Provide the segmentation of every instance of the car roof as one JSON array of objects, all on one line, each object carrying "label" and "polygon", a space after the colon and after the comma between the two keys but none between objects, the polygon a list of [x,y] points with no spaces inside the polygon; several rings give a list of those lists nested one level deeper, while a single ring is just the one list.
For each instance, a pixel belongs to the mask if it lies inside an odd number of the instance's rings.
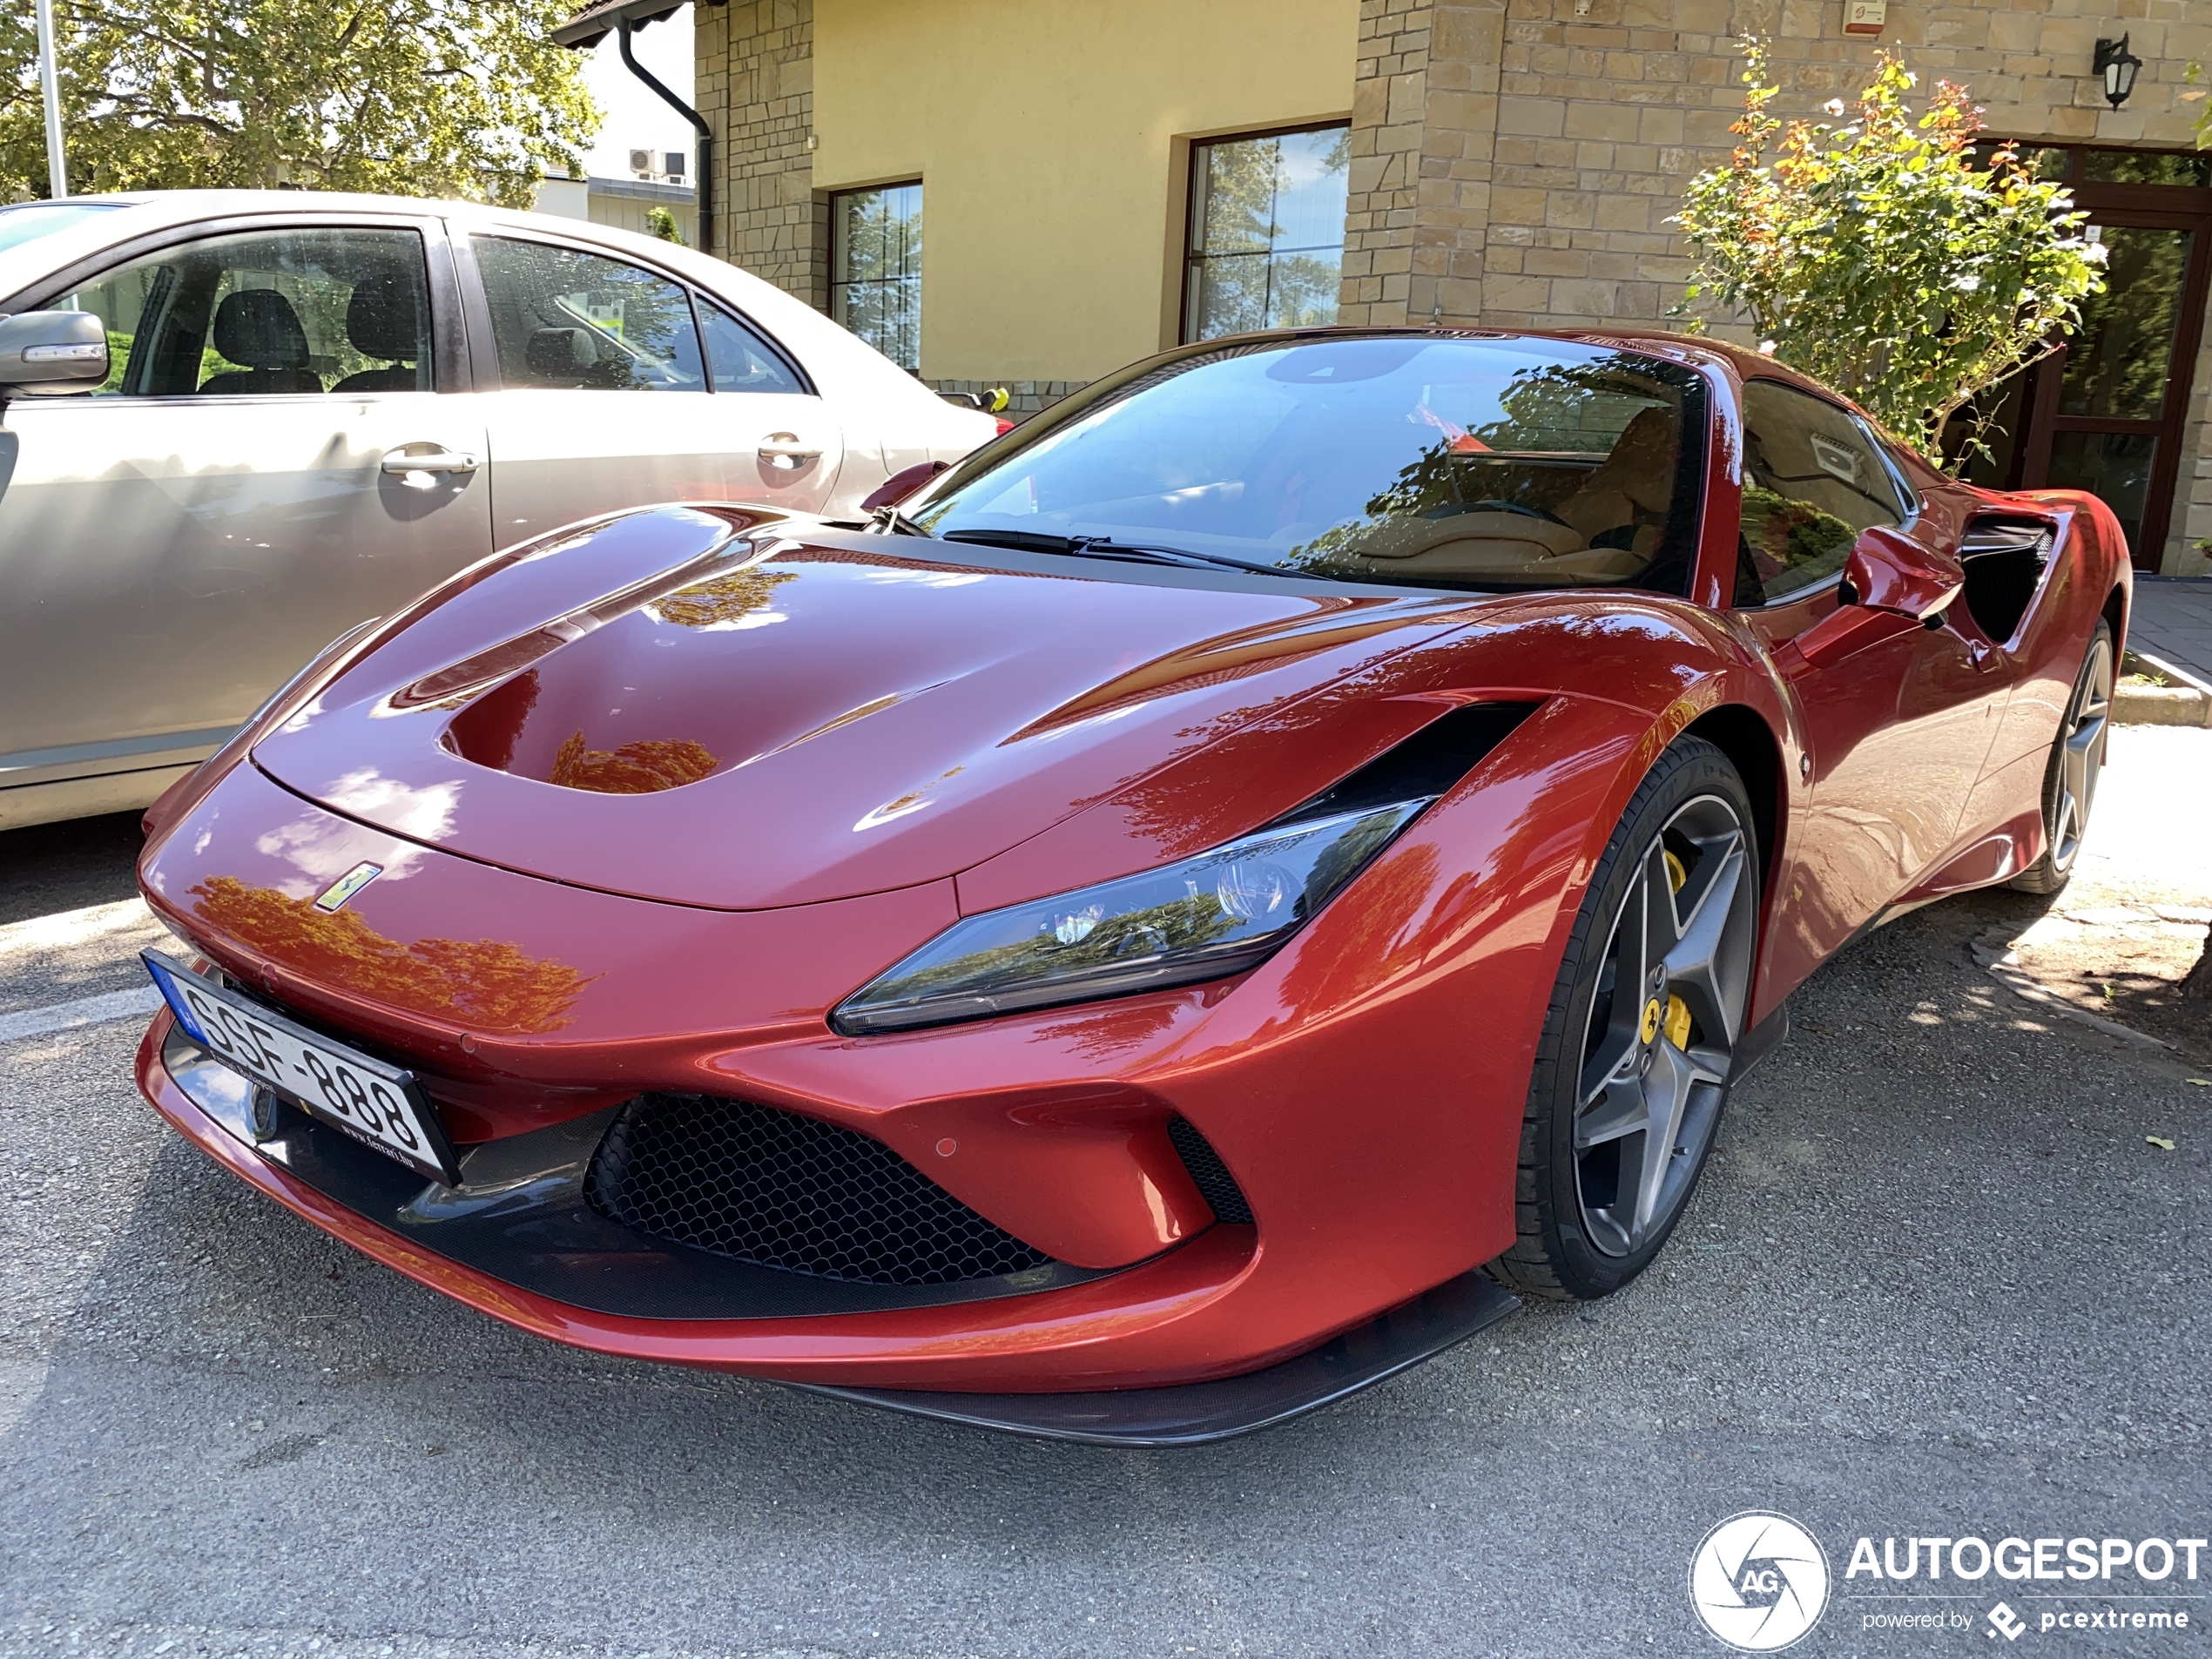
[{"label": "car roof", "polygon": [[1440,324],[1331,324],[1245,333],[1187,344],[1160,354],[1160,360],[1227,346],[1366,337],[1426,337],[1448,340],[1509,340],[1547,341],[1643,352],[1696,369],[1714,371],[1739,381],[1757,379],[1777,380],[1848,408],[1872,423],[1892,444],[1910,449],[1850,397],[1764,353],[1710,336],[1652,328],[1550,328],[1467,326]]},{"label": "car roof", "polygon": [[[203,221],[259,214],[385,214],[446,218],[462,226],[504,226],[559,233],[688,265],[678,246],[583,219],[463,200],[340,192],[225,189],[101,193],[69,197],[70,204],[108,206],[118,211],[87,214],[83,222],[0,253],[0,300],[35,283],[48,273],[148,233]],[[17,206],[56,205],[43,201]],[[734,268],[714,262],[723,272]]]}]

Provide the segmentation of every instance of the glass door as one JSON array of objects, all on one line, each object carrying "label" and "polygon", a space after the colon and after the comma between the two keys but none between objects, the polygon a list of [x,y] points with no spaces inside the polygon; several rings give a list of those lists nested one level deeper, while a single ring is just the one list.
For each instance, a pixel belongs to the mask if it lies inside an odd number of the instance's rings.
[{"label": "glass door", "polygon": [[2173,518],[2194,362],[2206,302],[2208,267],[2212,267],[2212,188],[2206,187],[2209,157],[2114,151],[2042,152],[2046,177],[2063,168],[2079,206],[2091,215],[2091,234],[2107,249],[2107,290],[2085,302],[2080,327],[2058,351],[2001,389],[1982,439],[1988,449],[1966,469],[1970,480],[1993,488],[2080,488],[2103,499],[2121,523],[2138,568],[2156,571]]}]

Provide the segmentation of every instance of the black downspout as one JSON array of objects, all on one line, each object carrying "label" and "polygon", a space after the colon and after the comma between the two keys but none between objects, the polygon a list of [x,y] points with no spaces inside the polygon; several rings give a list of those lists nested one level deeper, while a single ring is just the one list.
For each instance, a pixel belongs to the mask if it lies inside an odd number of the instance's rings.
[{"label": "black downspout", "polygon": [[699,114],[644,68],[634,57],[631,44],[632,25],[626,12],[617,12],[616,18],[620,57],[631,73],[688,120],[697,132],[695,195],[699,252],[713,252],[712,186],[712,134],[708,124]]}]

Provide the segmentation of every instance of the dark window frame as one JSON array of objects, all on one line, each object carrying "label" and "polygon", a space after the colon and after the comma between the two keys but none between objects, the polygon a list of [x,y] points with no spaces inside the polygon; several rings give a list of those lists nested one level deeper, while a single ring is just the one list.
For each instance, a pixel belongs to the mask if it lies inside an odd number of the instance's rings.
[{"label": "dark window frame", "polygon": [[[839,277],[840,267],[846,251],[840,206],[848,199],[908,189],[925,191],[925,179],[918,176],[826,192],[830,232],[825,296],[826,315],[837,321],[839,290],[858,287],[887,286],[904,277],[860,283]],[[914,364],[898,364],[918,376],[921,372],[921,273],[918,268],[914,276],[916,286],[914,309]],[[882,354],[897,362],[887,351]],[[850,324],[840,322],[850,331]],[[882,351],[870,341],[873,348]]]},{"label": "dark window frame", "polygon": [[[1185,345],[1204,344],[1190,334],[1194,263],[1204,257],[1195,249],[1203,152],[1217,145],[1248,142],[1323,132],[1351,131],[1349,117],[1190,138],[1184,167],[1182,248],[1177,272],[1178,289],[1177,344]],[[1338,246],[1340,259],[1346,245],[1341,226]]]}]

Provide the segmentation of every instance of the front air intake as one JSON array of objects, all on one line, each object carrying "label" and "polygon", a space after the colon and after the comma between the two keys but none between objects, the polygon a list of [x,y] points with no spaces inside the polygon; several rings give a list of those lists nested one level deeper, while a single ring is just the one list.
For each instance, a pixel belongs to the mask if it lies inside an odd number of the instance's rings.
[{"label": "front air intake", "polygon": [[1179,1116],[1170,1119],[1168,1127],[1170,1140],[1193,1182],[1219,1222],[1249,1224],[1254,1220],[1248,1202],[1218,1152],[1196,1127]]},{"label": "front air intake", "polygon": [[840,1279],[903,1285],[943,1285],[999,1277],[1048,1264],[1053,1260],[970,1210],[883,1144],[850,1129],[747,1102],[686,1095],[651,1094],[632,1102],[610,1128],[596,1152],[585,1186],[590,1201],[603,1215],[634,1231],[745,1262]]}]

